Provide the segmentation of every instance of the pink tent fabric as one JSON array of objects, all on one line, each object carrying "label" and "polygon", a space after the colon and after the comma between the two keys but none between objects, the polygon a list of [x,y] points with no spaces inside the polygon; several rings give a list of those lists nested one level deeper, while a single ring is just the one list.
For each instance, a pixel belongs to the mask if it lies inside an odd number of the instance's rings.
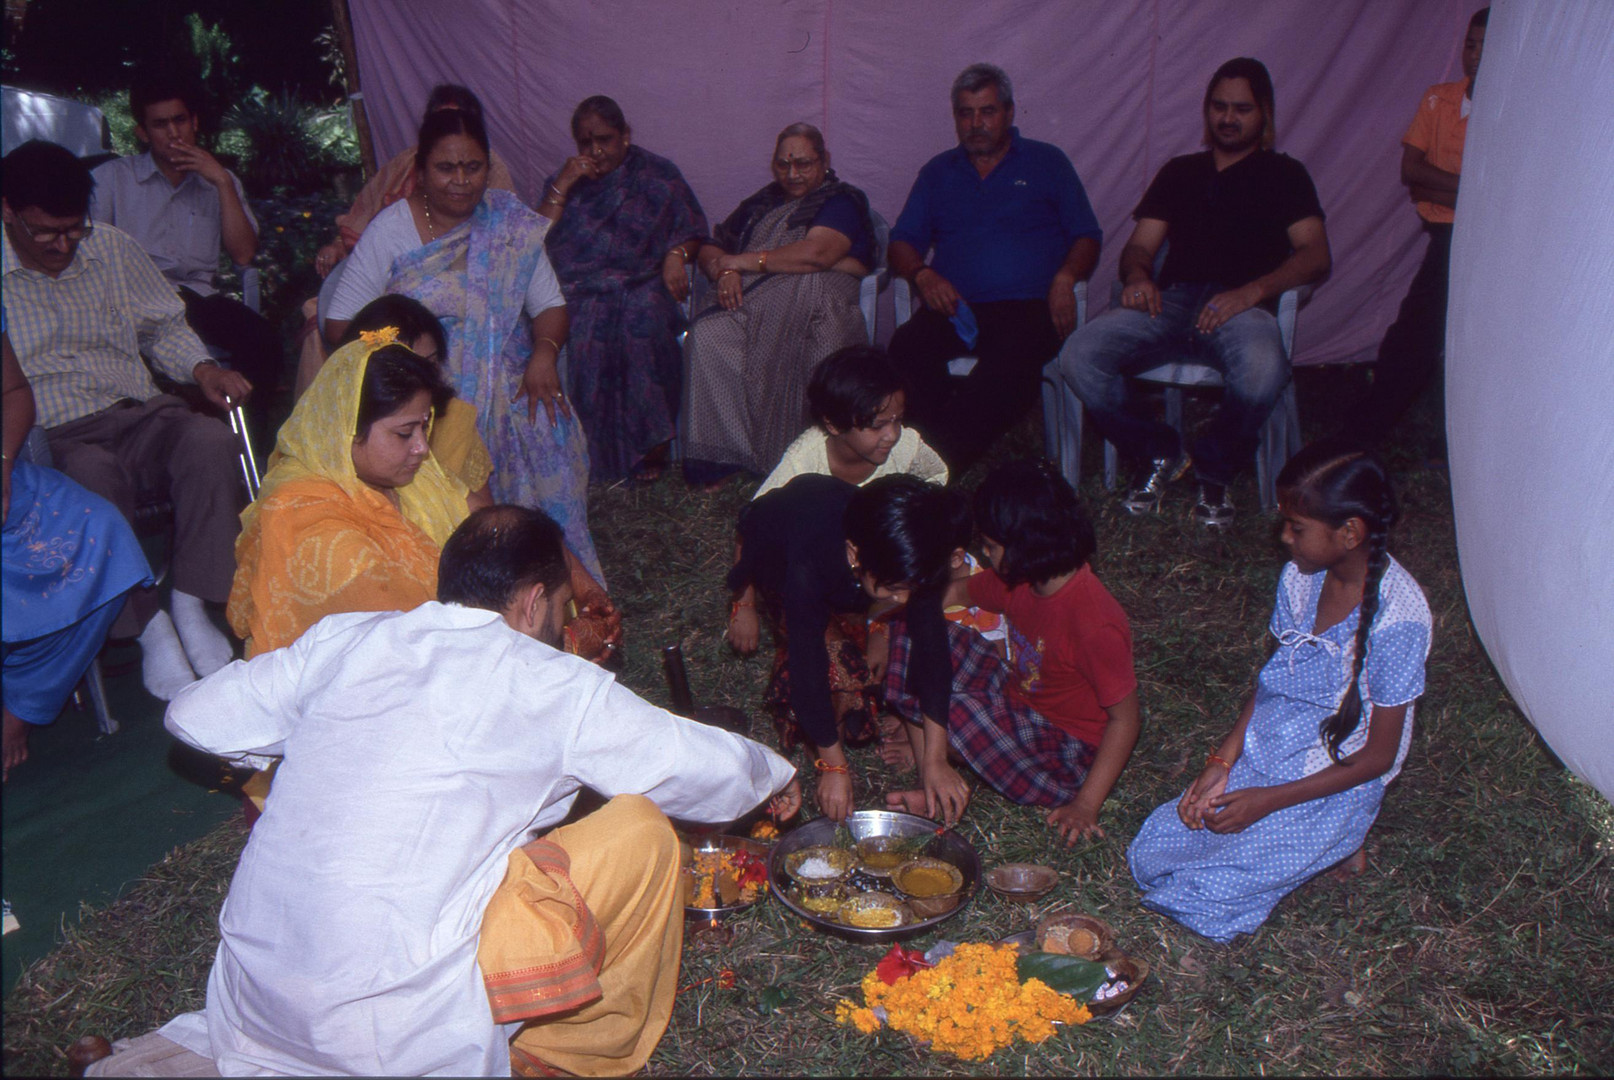
[{"label": "pink tent fabric", "polygon": [[1459,49],[1468,18],[1483,0],[1329,0],[1061,0],[979,3],[954,0],[885,0],[879,4],[808,0],[590,0],[458,0],[454,2],[350,0],[366,102],[381,156],[410,147],[429,86],[440,81],[464,82],[485,102],[492,139],[528,199],[571,152],[569,113],[588,94],[607,93],[621,103],[639,144],[678,163],[714,223],[765,182],[775,134],[790,121],[807,120],[822,127],[838,174],[867,191],[877,212],[894,221],[919,166],[956,142],[947,98],[951,80],[966,64],[983,59],[1002,65],[1014,81],[1018,126],[1024,136],[1058,144],[1071,156],[1105,231],[1104,255],[1094,279],[1095,310],[1104,306],[1133,208],[1156,169],[1171,156],[1199,149],[1201,96],[1210,73],[1228,57],[1251,54],[1267,63],[1276,84],[1278,147],[1308,165],[1328,215],[1335,271],[1301,315],[1296,360],[1302,364],[1370,360],[1422,255],[1418,218],[1399,181],[1400,140],[1427,85],[1460,78]]}]

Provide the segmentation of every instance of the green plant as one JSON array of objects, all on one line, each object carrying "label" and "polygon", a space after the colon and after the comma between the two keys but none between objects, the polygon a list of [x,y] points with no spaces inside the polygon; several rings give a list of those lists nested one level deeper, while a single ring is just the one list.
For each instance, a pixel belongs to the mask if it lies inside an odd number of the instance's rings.
[{"label": "green plant", "polygon": [[219,148],[241,158],[243,182],[257,194],[280,190],[299,195],[324,187],[329,168],[347,165],[357,160],[357,147],[340,110],[318,108],[301,101],[286,90],[274,95],[257,86],[225,114]]},{"label": "green plant", "polygon": [[135,124],[129,110],[128,89],[112,91],[91,99],[89,103],[102,110],[109,129],[113,150],[122,157],[140,153],[143,149],[137,140],[134,131]]}]

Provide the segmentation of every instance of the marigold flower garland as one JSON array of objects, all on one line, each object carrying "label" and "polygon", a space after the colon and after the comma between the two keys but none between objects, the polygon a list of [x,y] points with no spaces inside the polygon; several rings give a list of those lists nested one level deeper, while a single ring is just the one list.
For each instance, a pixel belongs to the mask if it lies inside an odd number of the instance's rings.
[{"label": "marigold flower garland", "polygon": [[836,1021],[870,1035],[884,1024],[930,1044],[933,1049],[970,1061],[981,1060],[1019,1039],[1038,1044],[1053,1034],[1055,1023],[1085,1024],[1092,1017],[1086,1006],[1034,979],[1021,983],[1016,971],[1016,948],[983,944],[961,944],[934,966],[886,982],[877,968],[862,979],[863,1005],[847,999],[837,1003]]}]

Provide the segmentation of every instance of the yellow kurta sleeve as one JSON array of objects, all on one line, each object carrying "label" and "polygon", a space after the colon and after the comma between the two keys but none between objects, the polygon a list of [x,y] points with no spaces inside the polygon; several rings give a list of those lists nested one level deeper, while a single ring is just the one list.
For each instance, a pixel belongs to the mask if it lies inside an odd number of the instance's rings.
[{"label": "yellow kurta sleeve", "polygon": [[462,482],[468,491],[475,492],[487,484],[493,470],[491,457],[478,431],[476,409],[468,402],[454,397],[433,424],[430,441],[432,454],[447,473]]}]

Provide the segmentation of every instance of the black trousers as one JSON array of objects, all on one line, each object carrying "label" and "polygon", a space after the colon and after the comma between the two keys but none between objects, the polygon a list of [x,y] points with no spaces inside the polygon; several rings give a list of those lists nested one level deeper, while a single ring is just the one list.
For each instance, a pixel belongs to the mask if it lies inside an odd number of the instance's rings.
[{"label": "black trousers", "polygon": [[221,294],[204,296],[182,286],[178,292],[185,305],[187,322],[204,344],[212,348],[229,351],[227,365],[247,378],[254,388],[246,406],[255,447],[262,453],[274,445],[274,433],[268,430],[269,410],[278,390],[285,364],[285,352],[278,332],[267,320],[240,302]]},{"label": "black trousers", "polygon": [[1373,369],[1373,383],[1366,398],[1345,425],[1346,431],[1366,443],[1376,443],[1386,438],[1441,368],[1444,353],[1452,224],[1426,224],[1429,240],[1424,258],[1399,309],[1396,320],[1386,332]]},{"label": "black trousers", "polygon": [[[924,307],[894,333],[889,353],[908,384],[907,419],[945,460],[955,478],[968,471],[1038,398],[1042,368],[1054,357],[1062,344],[1045,299],[972,303],[979,333],[974,347],[966,347],[946,316]],[[957,379],[948,374],[948,361],[967,354],[977,357],[978,362],[967,378]]]}]

